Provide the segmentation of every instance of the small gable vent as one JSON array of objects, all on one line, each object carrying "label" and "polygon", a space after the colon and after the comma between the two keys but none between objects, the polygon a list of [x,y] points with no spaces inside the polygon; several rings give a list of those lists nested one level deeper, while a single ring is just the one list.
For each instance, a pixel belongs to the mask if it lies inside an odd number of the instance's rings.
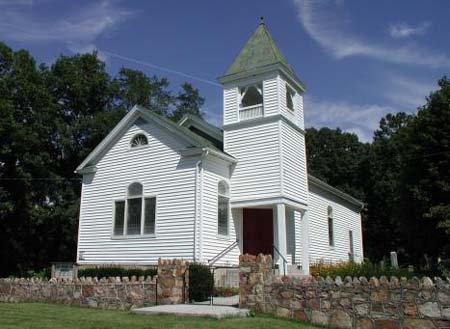
[{"label": "small gable vent", "polygon": [[130,145],[132,148],[141,146],[146,145],[148,144],[148,140],[146,136],[143,134],[136,134],[131,140]]}]

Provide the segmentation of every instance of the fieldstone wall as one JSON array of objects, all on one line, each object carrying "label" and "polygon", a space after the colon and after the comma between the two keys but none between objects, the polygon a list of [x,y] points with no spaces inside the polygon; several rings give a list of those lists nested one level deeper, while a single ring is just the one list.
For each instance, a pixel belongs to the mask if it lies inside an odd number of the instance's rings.
[{"label": "fieldstone wall", "polygon": [[188,300],[187,296],[188,276],[187,269],[188,271],[188,264],[186,261],[177,259],[171,260],[164,260],[160,259],[158,262],[158,271],[157,290],[158,304],[181,304]]},{"label": "fieldstone wall", "polygon": [[42,280],[33,278],[29,279],[0,279],[0,302],[36,302],[55,303],[86,306],[96,308],[121,309],[127,309],[156,304],[156,278],[132,277],[130,281],[129,277],[117,278],[110,277],[101,279],[95,278],[84,278],[72,280],[62,279],[58,279]]},{"label": "fieldstone wall", "polygon": [[56,303],[86,306],[97,308],[127,309],[158,304],[182,304],[187,298],[185,291],[188,285],[188,263],[182,260],[159,260],[158,264],[158,275],[152,278],[136,277],[113,277],[100,279],[96,278],[66,279],[60,278],[56,279],[44,280],[34,278],[26,279],[0,279],[0,302],[37,302]]},{"label": "fieldstone wall", "polygon": [[296,277],[277,276],[272,274],[271,265],[272,260],[271,256],[258,255],[260,256],[242,255],[240,259],[240,307],[250,308],[259,312],[273,313],[279,316],[305,321],[318,325],[340,328],[378,329],[385,328],[389,329],[450,328],[450,282],[437,278],[433,281],[429,278],[407,280],[393,277],[389,280],[385,277],[368,279],[364,278],[352,278],[348,277],[343,280],[338,277],[334,280],[330,278]]}]

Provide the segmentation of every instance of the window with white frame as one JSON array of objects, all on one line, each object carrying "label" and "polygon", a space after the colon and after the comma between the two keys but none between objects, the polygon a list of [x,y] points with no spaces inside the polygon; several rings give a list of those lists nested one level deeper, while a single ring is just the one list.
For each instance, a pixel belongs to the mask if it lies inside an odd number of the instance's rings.
[{"label": "window with white frame", "polygon": [[355,258],[354,251],[353,231],[349,230],[349,260],[352,262],[354,262]]},{"label": "window with white frame", "polygon": [[241,108],[259,105],[262,105],[263,101],[263,96],[262,83],[257,83],[255,84],[254,84],[243,87],[240,88],[240,99],[241,101],[240,106]]},{"label": "window with white frame", "polygon": [[137,134],[131,139],[130,144],[130,146],[133,148],[146,145],[148,144],[148,140],[146,136],[143,134]]},{"label": "window with white frame", "polygon": [[294,111],[295,107],[295,96],[296,94],[294,90],[288,85],[286,85],[286,104],[287,108],[293,111]]},{"label": "window with white frame", "polygon": [[333,214],[333,210],[331,206],[328,206],[327,210],[328,226],[328,232],[329,244],[330,246],[334,246],[334,231]]},{"label": "window with white frame", "polygon": [[128,185],[127,196],[126,200],[119,200],[115,201],[114,216],[114,225],[113,234],[116,236],[127,236],[151,234],[155,234],[156,208],[156,197],[145,197],[143,194],[143,188],[142,184],[136,182]]},{"label": "window with white frame", "polygon": [[227,183],[221,180],[218,185],[218,235],[228,235],[229,225],[229,189]]}]

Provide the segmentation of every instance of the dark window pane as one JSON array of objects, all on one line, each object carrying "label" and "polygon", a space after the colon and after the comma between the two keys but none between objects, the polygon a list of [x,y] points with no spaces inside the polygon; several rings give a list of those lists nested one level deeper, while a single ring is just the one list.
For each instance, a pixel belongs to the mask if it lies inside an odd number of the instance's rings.
[{"label": "dark window pane", "polygon": [[132,197],[133,196],[138,196],[142,195],[143,191],[143,188],[141,184],[139,183],[132,183],[128,188],[128,196]]},{"label": "dark window pane", "polygon": [[354,260],[354,248],[353,237],[353,233],[350,229],[349,234],[349,249],[350,247],[349,254],[349,260],[353,262]]},{"label": "dark window pane", "polygon": [[144,234],[154,234],[155,232],[155,222],[156,202],[156,198],[146,198],[145,201],[145,213],[144,230]]},{"label": "dark window pane", "polygon": [[228,203],[228,198],[220,196],[218,198],[218,234],[223,235],[228,235],[228,211],[229,211],[228,207],[229,201]]},{"label": "dark window pane", "polygon": [[329,244],[330,246],[334,246],[334,239],[333,222],[333,218],[329,217],[328,219],[328,223],[329,239]]},{"label": "dark window pane", "polygon": [[115,208],[114,231],[114,235],[123,235],[124,224],[125,210],[125,201],[116,201],[115,204]]},{"label": "dark window pane", "polygon": [[127,234],[129,235],[133,235],[140,234],[141,230],[141,219],[142,203],[142,199],[140,198],[137,198],[133,199],[129,199],[128,202],[128,206],[127,229]]}]

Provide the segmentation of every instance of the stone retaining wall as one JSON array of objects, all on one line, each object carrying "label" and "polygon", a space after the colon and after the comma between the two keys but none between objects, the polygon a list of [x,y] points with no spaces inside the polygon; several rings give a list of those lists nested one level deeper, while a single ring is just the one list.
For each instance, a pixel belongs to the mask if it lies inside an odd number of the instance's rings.
[{"label": "stone retaining wall", "polygon": [[392,329],[435,328],[450,328],[450,282],[437,278],[433,281],[429,278],[407,280],[393,277],[389,280],[385,277],[368,279],[364,278],[352,278],[348,277],[343,280],[339,277],[334,280],[330,278],[294,277],[285,277],[273,275],[271,268],[272,261],[271,256],[258,255],[260,256],[241,255],[240,260],[240,307],[250,308],[260,312],[274,313],[279,316],[305,321],[315,324],[337,328],[351,328],[370,329],[387,328]]},{"label": "stone retaining wall", "polygon": [[185,291],[187,287],[188,270],[188,263],[182,260],[160,260],[158,264],[158,275],[152,278],[136,277],[116,277],[105,278],[57,279],[43,280],[34,278],[28,279],[0,279],[0,302],[41,302],[88,306],[98,308],[128,309],[132,308],[158,304],[179,304],[184,302],[187,298]]},{"label": "stone retaining wall", "polygon": [[141,306],[152,305],[156,304],[156,277],[141,278],[132,277],[131,280],[127,277],[122,278],[114,277],[101,279],[93,278],[83,278],[74,280],[54,279],[50,279],[49,281],[36,279],[0,279],[0,302],[36,302],[55,303],[86,306],[97,308],[120,309],[128,309]]}]

